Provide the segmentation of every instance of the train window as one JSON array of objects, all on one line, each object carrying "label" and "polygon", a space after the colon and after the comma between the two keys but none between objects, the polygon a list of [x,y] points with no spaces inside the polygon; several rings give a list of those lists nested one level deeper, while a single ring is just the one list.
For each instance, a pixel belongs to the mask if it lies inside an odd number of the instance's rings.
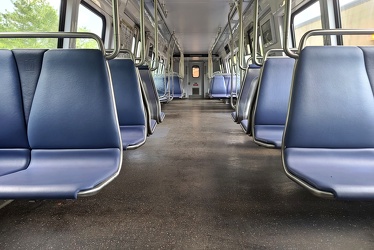
[{"label": "train window", "polygon": [[138,41],[137,48],[136,57],[139,58],[140,58],[141,50],[142,48],[141,41]]},{"label": "train window", "polygon": [[[298,48],[301,37],[308,31],[315,29],[322,29],[321,13],[320,4],[318,0],[317,2],[313,3],[305,8],[303,8],[299,11],[293,14],[293,19],[294,41],[294,46]],[[319,36],[315,36],[317,37],[312,37],[307,40],[307,45],[323,45],[323,37]]]},{"label": "train window", "polygon": [[195,78],[199,78],[200,76],[200,67],[196,65],[195,64],[192,68],[192,77]]},{"label": "train window", "polygon": [[[0,32],[54,32],[59,31],[59,17],[61,1],[59,0],[32,1],[20,0],[2,0],[0,7]],[[57,39],[29,39],[0,39],[0,48],[12,49],[15,48],[57,48]]]},{"label": "train window", "polygon": [[[374,1],[370,0],[340,0],[341,20],[342,24],[342,28],[349,29],[371,29],[374,25]],[[374,33],[373,35],[363,36],[344,36],[343,41],[344,45],[374,45]]]},{"label": "train window", "polygon": [[[78,20],[77,24],[78,32],[90,32],[96,34],[104,40],[104,31],[105,17],[94,9],[84,2],[81,2],[79,9]],[[77,39],[76,46],[78,48],[98,48],[97,42],[91,39]]]},{"label": "train window", "polygon": [[135,50],[136,41],[135,37],[133,37],[132,42],[131,52],[134,54]]}]

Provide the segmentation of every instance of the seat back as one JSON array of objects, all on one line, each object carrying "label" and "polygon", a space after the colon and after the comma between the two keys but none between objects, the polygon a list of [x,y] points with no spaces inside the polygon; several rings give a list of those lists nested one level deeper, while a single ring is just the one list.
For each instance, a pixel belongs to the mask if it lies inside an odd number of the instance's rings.
[{"label": "seat back", "polygon": [[307,47],[302,50],[296,67],[288,116],[284,139],[284,146],[292,148],[374,148],[374,101],[373,97],[374,79],[374,47],[325,47]]},{"label": "seat back", "polygon": [[141,83],[143,84],[144,93],[148,102],[151,115],[151,118],[155,120],[159,123],[162,121],[161,116],[161,106],[156,89],[154,80],[148,66],[147,65],[143,65],[138,67],[140,76],[142,81]]},{"label": "seat back", "polygon": [[235,97],[237,92],[237,91],[240,87],[240,84],[239,77],[238,77],[234,74],[232,78],[231,75],[224,75],[225,80],[226,84],[226,92],[227,96],[231,96],[233,94]]},{"label": "seat back", "polygon": [[21,86],[16,61],[12,52],[8,50],[0,50],[0,73],[1,77],[0,82],[0,115],[1,119],[0,134],[0,176],[6,174],[21,170],[27,167],[30,160],[30,152],[26,129],[26,122],[24,113]]},{"label": "seat back", "polygon": [[253,83],[257,83],[257,82],[253,80],[259,76],[260,71],[260,67],[256,65],[250,65],[247,70],[246,73],[241,90],[238,97],[238,103],[236,111],[237,114],[237,118],[236,122],[239,123],[244,119],[248,118],[249,111],[248,102],[249,100],[253,100],[253,97],[257,88],[252,88],[255,87],[251,84]]},{"label": "seat back", "polygon": [[130,59],[115,59],[108,62],[110,67],[114,91],[116,101],[116,105],[119,123],[120,126],[142,125],[146,126],[144,105],[143,102],[141,90],[136,71],[135,63]]},{"label": "seat back", "polygon": [[[255,105],[253,113],[253,120],[251,128],[253,137],[255,142],[259,142],[265,146],[272,146],[280,147],[282,136],[287,114],[290,89],[295,60],[287,57],[273,57],[266,60],[262,68]],[[262,139],[256,132],[257,131],[265,135]],[[265,139],[265,137],[270,136],[269,140]]]},{"label": "seat back", "polygon": [[28,126],[28,139],[32,149],[86,149],[109,148],[121,148],[121,143],[118,122],[113,97],[113,91],[109,79],[107,65],[102,54],[99,50],[50,50],[45,52],[40,75],[31,108]]},{"label": "seat back", "polygon": [[166,76],[166,78],[162,75],[155,75],[154,77],[154,81],[156,89],[157,89],[158,97],[161,97],[166,95],[167,91],[167,83],[168,79]]},{"label": "seat back", "polygon": [[226,85],[224,77],[221,75],[214,75],[211,81],[210,93],[210,97],[212,98],[225,98],[227,97],[226,90]]},{"label": "seat back", "polygon": [[183,93],[180,81],[180,78],[178,76],[174,75],[171,78],[174,88],[174,91],[173,96],[177,98],[178,98],[182,97]]}]

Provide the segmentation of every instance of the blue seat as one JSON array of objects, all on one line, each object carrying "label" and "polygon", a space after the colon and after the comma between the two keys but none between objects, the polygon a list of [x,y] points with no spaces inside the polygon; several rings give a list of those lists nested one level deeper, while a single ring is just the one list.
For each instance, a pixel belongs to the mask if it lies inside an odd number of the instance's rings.
[{"label": "blue seat", "polygon": [[168,92],[168,78],[163,75],[155,75],[153,79],[154,79],[154,83],[157,91],[160,102],[164,103],[169,101]]},{"label": "blue seat", "polygon": [[159,100],[154,80],[148,66],[147,65],[143,65],[138,67],[140,76],[141,78],[141,82],[143,85],[144,94],[149,104],[149,107],[151,115],[151,119],[153,119],[157,121],[157,123],[161,123],[164,120],[165,116],[164,112],[162,112],[161,107],[160,100]]},{"label": "blue seat", "polygon": [[233,75],[233,78],[231,78],[231,75],[224,75],[225,80],[226,84],[226,94],[228,97],[232,97],[230,96],[233,95],[233,97],[237,97],[237,90],[240,89],[240,82],[236,75]]},{"label": "blue seat", "polygon": [[8,50],[0,50],[0,73],[1,77],[0,82],[0,115],[1,119],[0,136],[0,176],[18,171],[27,168],[30,161],[31,153],[28,142],[26,128],[26,123],[24,115],[23,104],[20,81],[16,62],[12,52]]},{"label": "blue seat", "polygon": [[244,119],[241,121],[240,125],[245,133],[249,135],[250,136],[252,136],[252,130],[251,126],[252,122],[252,118],[255,102],[257,96],[258,84],[259,79],[260,78],[256,77],[251,82],[249,90],[247,103],[244,110]]},{"label": "blue seat", "polygon": [[180,80],[179,76],[175,75],[174,74],[171,78],[171,80],[173,84],[174,88],[173,86],[173,98],[183,98],[183,89],[182,89]]},{"label": "blue seat", "polygon": [[290,105],[283,143],[282,152],[283,162],[286,173],[290,178],[309,190],[316,195],[327,198],[348,199],[374,199],[374,193],[374,101],[373,97],[374,75],[374,47],[329,47],[331,46],[321,47],[307,47],[302,50],[296,66],[290,101]]},{"label": "blue seat", "polygon": [[139,147],[145,143],[147,135],[147,128],[145,111],[142,96],[141,89],[134,63],[131,59],[115,59],[108,62],[110,68],[115,96],[118,119],[121,133],[123,149],[133,149]]},{"label": "blue seat", "polygon": [[210,88],[210,92],[209,94],[210,98],[217,98],[219,99],[223,98],[227,98],[226,88],[226,84],[223,76],[221,75],[215,75],[211,80]]},{"label": "blue seat", "polygon": [[256,65],[249,65],[247,69],[246,74],[244,78],[243,85],[238,96],[237,106],[236,107],[236,111],[232,112],[232,115],[231,113],[233,119],[236,123],[240,124],[243,119],[247,119],[248,117],[249,112],[248,107],[248,101],[253,100],[253,98],[257,89],[251,84],[257,83],[257,81],[252,82],[255,79],[259,76],[260,71],[260,67]]},{"label": "blue seat", "polygon": [[252,134],[254,142],[262,146],[280,148],[287,114],[290,89],[295,59],[284,57],[273,57],[266,60],[262,68],[253,115],[253,121],[251,125]]},{"label": "blue seat", "polygon": [[[0,199],[74,199],[78,197],[95,194],[117,176],[121,168],[122,156],[122,148],[112,88],[109,79],[107,65],[102,53],[97,50],[51,50],[43,52],[16,51],[0,50],[0,69],[2,77],[0,88],[0,114],[2,118],[2,125],[0,129],[0,148],[1,153],[0,162]],[[22,98],[21,89],[25,84],[20,82],[24,79],[25,70],[33,71],[38,76],[35,93],[25,93],[30,98]],[[16,58],[22,58],[22,53],[27,54],[28,61],[16,62],[25,65],[15,68]],[[31,99],[32,104],[28,115],[22,110],[22,102],[27,104]]]}]

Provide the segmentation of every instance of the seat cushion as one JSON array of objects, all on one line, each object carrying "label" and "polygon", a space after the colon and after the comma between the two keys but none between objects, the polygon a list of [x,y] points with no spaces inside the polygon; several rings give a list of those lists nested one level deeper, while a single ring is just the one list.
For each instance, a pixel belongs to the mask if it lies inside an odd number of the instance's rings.
[{"label": "seat cushion", "polygon": [[110,148],[106,149],[100,149],[50,150],[31,150],[31,161],[28,168],[8,175],[1,176],[0,187],[0,197],[3,199],[76,199],[79,192],[90,189],[105,181],[117,172],[121,153],[118,148]]},{"label": "seat cushion", "polygon": [[160,117],[161,123],[163,121],[165,117],[165,113],[163,112],[160,113]]},{"label": "seat cushion", "polygon": [[28,149],[0,149],[0,176],[26,169],[30,161],[30,150]]},{"label": "seat cushion", "polygon": [[305,148],[286,148],[284,152],[285,161],[287,162],[287,169],[294,175],[320,190],[331,192],[339,199],[374,199],[374,163],[374,149],[339,149]]},{"label": "seat cushion", "polygon": [[282,139],[283,135],[284,127],[283,125],[256,125],[255,128],[254,132],[254,136],[256,140],[267,144],[271,144],[275,146],[276,148],[280,148],[282,143]]},{"label": "seat cushion", "polygon": [[157,121],[153,119],[151,119],[151,124],[150,125],[151,127],[150,128],[152,133],[153,133],[157,125]]},{"label": "seat cushion", "polygon": [[123,149],[125,150],[130,147],[137,147],[145,143],[146,137],[146,126],[142,126],[140,125],[138,126],[120,126],[120,128],[122,140]]},{"label": "seat cushion", "polygon": [[235,111],[231,113],[232,120],[233,119],[236,123],[237,119],[237,113]]},{"label": "seat cushion", "polygon": [[240,122],[240,126],[241,126],[245,133],[248,133],[248,119],[245,119]]}]

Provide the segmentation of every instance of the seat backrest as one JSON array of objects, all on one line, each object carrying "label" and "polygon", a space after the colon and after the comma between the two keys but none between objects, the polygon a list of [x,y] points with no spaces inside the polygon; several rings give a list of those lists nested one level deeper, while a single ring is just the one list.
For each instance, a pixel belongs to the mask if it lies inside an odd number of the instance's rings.
[{"label": "seat backrest", "polygon": [[256,101],[254,109],[254,114],[253,125],[285,125],[288,107],[289,96],[295,59],[284,57],[275,57],[273,58],[268,58],[263,65],[259,83]]},{"label": "seat backrest", "polygon": [[317,148],[374,148],[374,101],[373,97],[374,81],[374,47],[344,47],[336,46],[316,47],[310,46],[302,50],[296,66],[285,133],[283,142],[286,147]]},{"label": "seat backrest", "polygon": [[172,80],[174,87],[174,95],[176,95],[180,96],[182,94],[182,90],[179,77],[174,75],[172,76]]},{"label": "seat backrest", "polygon": [[144,93],[148,101],[150,111],[151,115],[151,119],[153,119],[159,122],[161,122],[160,114],[161,112],[161,107],[156,88],[154,80],[148,66],[147,65],[143,65],[138,67],[140,76],[143,84]]},{"label": "seat backrest", "polygon": [[0,50],[0,115],[1,119],[0,134],[0,149],[21,148],[28,149],[29,147],[26,129],[26,122],[24,114],[23,105],[21,86],[16,61],[12,52],[8,50]]},{"label": "seat backrest", "polygon": [[36,87],[40,74],[43,58],[46,51],[45,49],[16,49],[12,50],[14,57],[16,61],[20,80],[21,84],[23,104],[24,111],[25,117],[26,122],[28,122],[32,102],[36,88]]},{"label": "seat backrest", "polygon": [[155,88],[156,86],[157,92],[159,97],[166,95],[167,89],[167,76],[166,78],[162,75],[155,75],[154,78]]},{"label": "seat backrest", "polygon": [[213,76],[211,84],[211,89],[210,91],[212,96],[217,95],[226,95],[226,86],[224,78],[222,75],[216,75],[214,76]]},{"label": "seat backrest", "polygon": [[108,61],[111,73],[115,97],[116,101],[116,105],[119,123],[120,126],[139,125],[146,125],[145,117],[145,113],[141,90],[136,71],[135,63],[130,59],[115,59]]},{"label": "seat backrest", "polygon": [[113,92],[106,62],[101,51],[97,50],[74,50],[67,49],[45,51],[40,74],[31,108],[28,126],[28,135],[29,143],[32,149],[74,149],[121,148],[121,142]]},{"label": "seat backrest", "polygon": [[250,100],[250,96],[254,94],[256,89],[250,87],[253,82],[253,79],[257,78],[259,75],[260,71],[260,67],[255,65],[250,65],[247,69],[246,73],[241,90],[238,97],[237,114],[238,123],[239,123],[244,119],[248,118],[248,101]]},{"label": "seat backrest", "polygon": [[238,77],[234,74],[231,78],[231,75],[226,75],[224,76],[226,84],[226,93],[229,97],[232,94],[236,94],[238,89],[240,88],[240,81],[239,77]]}]

